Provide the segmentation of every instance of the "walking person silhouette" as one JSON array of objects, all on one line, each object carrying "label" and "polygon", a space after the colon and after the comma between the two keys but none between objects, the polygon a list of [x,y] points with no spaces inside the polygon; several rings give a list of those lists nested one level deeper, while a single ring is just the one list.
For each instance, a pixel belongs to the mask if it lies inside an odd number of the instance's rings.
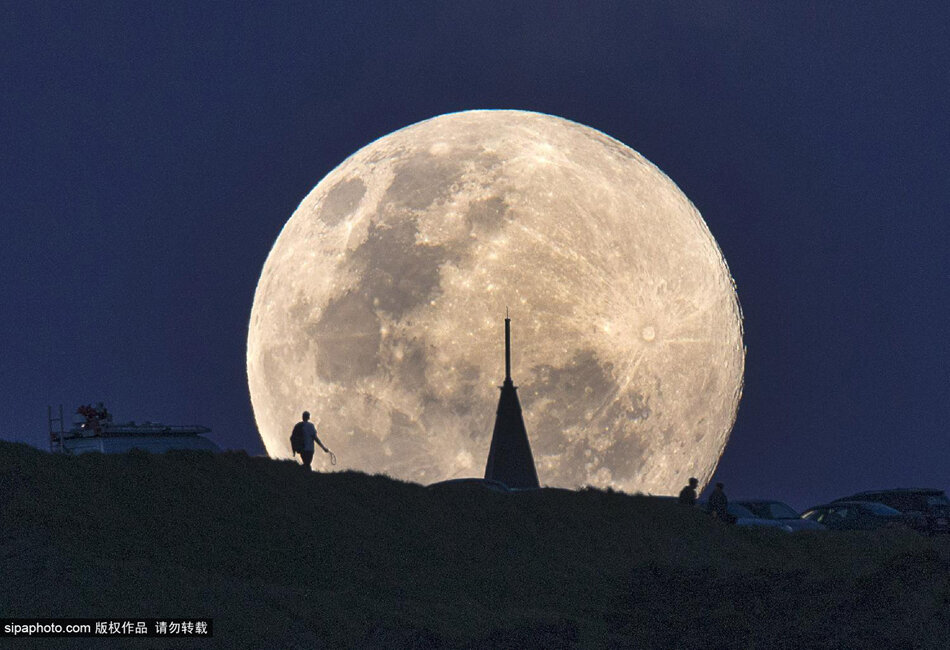
[{"label": "walking person silhouette", "polygon": [[330,453],[329,449],[324,445],[317,435],[316,427],[310,420],[310,412],[304,411],[302,415],[302,420],[295,425],[290,438],[292,450],[295,454],[300,453],[303,464],[310,469],[315,450],[314,443],[320,446],[325,453]]}]

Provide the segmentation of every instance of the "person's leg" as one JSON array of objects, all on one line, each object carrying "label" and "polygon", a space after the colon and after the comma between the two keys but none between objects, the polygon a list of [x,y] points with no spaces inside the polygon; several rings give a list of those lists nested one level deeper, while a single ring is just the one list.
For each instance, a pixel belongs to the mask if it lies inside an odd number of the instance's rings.
[{"label": "person's leg", "polygon": [[311,468],[311,465],[314,454],[314,451],[303,451],[300,452],[303,463],[306,467]]}]

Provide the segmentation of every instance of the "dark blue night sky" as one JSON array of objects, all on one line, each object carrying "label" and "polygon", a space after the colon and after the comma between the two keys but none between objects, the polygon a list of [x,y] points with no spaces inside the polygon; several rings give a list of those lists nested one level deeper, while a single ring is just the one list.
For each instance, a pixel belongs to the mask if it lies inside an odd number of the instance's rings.
[{"label": "dark blue night sky", "polygon": [[121,419],[207,424],[219,445],[261,454],[244,374],[247,325],[257,279],[273,241],[301,199],[329,171],[358,148],[398,128],[446,112],[477,108],[517,108],[554,114],[597,128],[638,150],[673,179],[700,210],[731,267],[745,314],[747,357],[745,392],[735,428],[717,472],[731,497],[777,496],[800,508],[863,489],[914,485],[950,488],[950,350],[947,342],[950,317],[950,8],[945,3],[555,2],[457,3],[320,3],[6,3],[0,10],[0,199],[4,229],[0,252],[0,378],[5,405],[0,438],[46,446],[46,406],[103,401]]}]

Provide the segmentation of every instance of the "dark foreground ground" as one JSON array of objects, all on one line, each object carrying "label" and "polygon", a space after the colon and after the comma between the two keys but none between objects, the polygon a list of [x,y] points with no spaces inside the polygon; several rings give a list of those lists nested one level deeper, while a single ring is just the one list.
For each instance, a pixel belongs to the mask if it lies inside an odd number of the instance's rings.
[{"label": "dark foreground ground", "polygon": [[549,489],[514,495],[465,491],[434,493],[416,485],[356,473],[308,474],[295,464],[236,454],[185,453],[58,457],[18,444],[0,443],[0,617],[212,617],[215,637],[199,640],[0,639],[3,647],[256,648],[378,647],[383,648],[950,648],[950,541],[907,534],[796,534],[725,527],[696,512],[657,499],[591,490],[576,492]]}]

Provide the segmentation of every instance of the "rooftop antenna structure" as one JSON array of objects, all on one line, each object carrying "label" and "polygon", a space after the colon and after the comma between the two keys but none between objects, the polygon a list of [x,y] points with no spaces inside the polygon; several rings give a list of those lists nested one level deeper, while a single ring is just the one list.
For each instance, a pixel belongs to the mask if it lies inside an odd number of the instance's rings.
[{"label": "rooftop antenna structure", "polygon": [[[63,451],[63,440],[65,433],[63,408],[63,404],[59,404],[59,417],[54,417],[54,412],[51,405],[48,406],[48,416],[50,440],[50,451]],[[56,431],[54,425],[59,423],[59,430]]]},{"label": "rooftop antenna structure", "polygon": [[502,386],[485,474],[485,478],[501,482],[511,488],[539,488],[540,486],[522,414],[520,403],[511,376],[510,318],[506,307],[505,330],[505,378]]}]

